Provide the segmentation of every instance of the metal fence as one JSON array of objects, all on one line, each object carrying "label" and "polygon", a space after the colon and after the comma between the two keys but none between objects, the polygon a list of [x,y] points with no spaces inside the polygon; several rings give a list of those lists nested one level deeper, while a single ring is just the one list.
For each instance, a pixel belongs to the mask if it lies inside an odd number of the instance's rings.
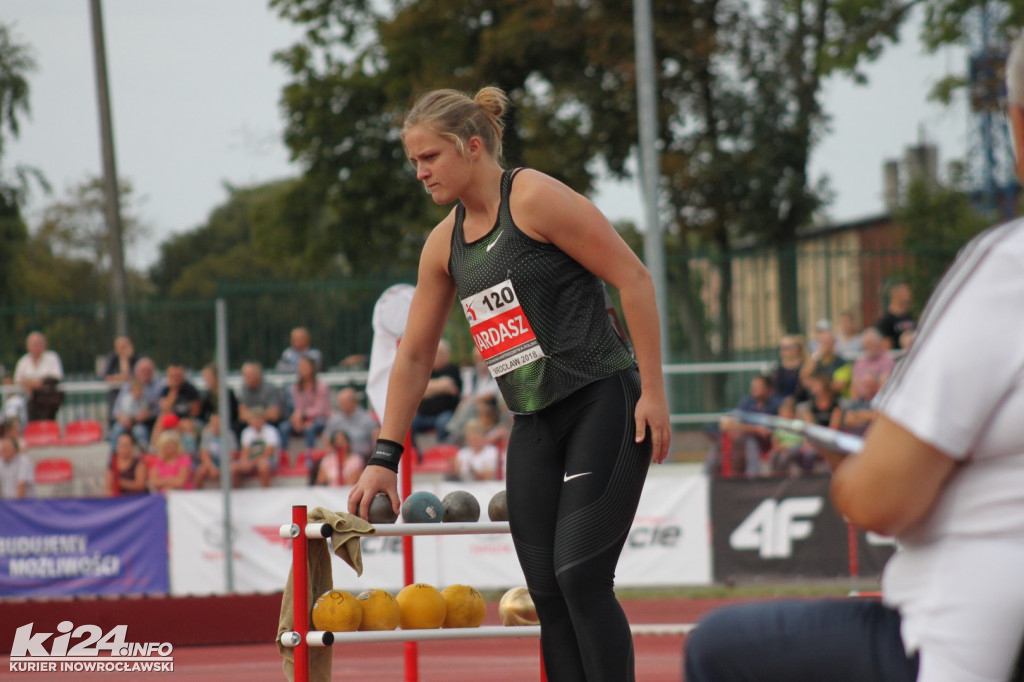
[{"label": "metal fence", "polygon": [[[852,310],[863,324],[869,324],[882,312],[884,285],[898,279],[912,283],[917,302],[922,303],[952,255],[947,251],[913,254],[895,249],[869,251],[859,247],[850,232],[807,241],[788,255],[772,250],[753,250],[737,254],[728,261],[730,316],[721,314],[724,263],[708,256],[691,259],[692,292],[699,297],[704,319],[702,330],[713,355],[697,359],[687,342],[688,329],[679,321],[678,291],[668,291],[669,309],[666,323],[673,332],[667,372],[670,399],[676,423],[698,422],[735,404],[746,391],[751,376],[774,359],[782,331],[778,266],[783,257],[797,258],[796,306],[801,328],[809,330],[819,318],[834,320],[840,311]],[[374,304],[385,288],[400,281],[415,282],[412,275],[398,280],[358,280],[222,285],[217,295],[226,302],[230,367],[236,372],[243,361],[256,360],[271,370],[289,341],[290,329],[302,325],[310,330],[314,346],[322,350],[326,370],[343,371],[361,368],[372,342],[371,316]],[[35,329],[46,334],[49,347],[60,354],[69,379],[96,380],[104,356],[112,349],[113,317],[108,302],[86,306],[29,304],[0,308],[0,363],[6,367],[8,382],[18,358],[25,352],[25,337]],[[152,358],[160,369],[173,362],[185,365],[194,374],[215,357],[215,300],[151,300],[128,305],[131,334],[138,353]],[[455,361],[466,363],[471,358],[472,343],[462,316],[453,308],[446,334],[453,346]],[[92,413],[101,402],[102,386],[69,394],[62,412]],[[730,353],[721,352],[726,326],[731,337]]]}]

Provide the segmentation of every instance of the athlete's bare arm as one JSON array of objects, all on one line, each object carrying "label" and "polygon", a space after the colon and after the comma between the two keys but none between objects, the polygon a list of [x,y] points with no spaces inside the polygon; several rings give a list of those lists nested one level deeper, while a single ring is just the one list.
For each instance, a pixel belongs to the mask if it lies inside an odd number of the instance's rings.
[{"label": "athlete's bare arm", "polygon": [[[401,443],[409,429],[414,414],[424,394],[442,333],[454,300],[455,286],[447,271],[451,233],[454,223],[454,216],[450,215],[429,234],[420,258],[417,284],[410,306],[409,316],[390,376],[383,422],[379,438]],[[379,466],[367,466],[349,496],[349,512],[367,519],[370,503],[377,492],[385,492],[389,495],[395,514],[400,511],[396,473]]]},{"label": "athlete's bare arm", "polygon": [[618,290],[635,349],[642,383],[642,393],[635,412],[637,441],[644,439],[646,428],[650,428],[653,460],[660,463],[667,457],[671,432],[661,364],[660,331],[652,279],[647,269],[622,239],[607,219],[594,204],[562,183],[539,172],[527,169],[518,174],[510,198],[511,213],[520,229],[533,238],[552,243],[597,276]]}]

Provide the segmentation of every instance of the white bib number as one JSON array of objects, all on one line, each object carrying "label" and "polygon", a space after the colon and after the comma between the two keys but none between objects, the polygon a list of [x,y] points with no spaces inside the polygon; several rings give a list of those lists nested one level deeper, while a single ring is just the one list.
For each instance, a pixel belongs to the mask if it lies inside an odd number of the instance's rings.
[{"label": "white bib number", "polygon": [[461,301],[475,344],[485,361],[492,376],[497,377],[512,371],[543,357],[544,353],[520,304],[511,280],[506,280],[465,298]]}]

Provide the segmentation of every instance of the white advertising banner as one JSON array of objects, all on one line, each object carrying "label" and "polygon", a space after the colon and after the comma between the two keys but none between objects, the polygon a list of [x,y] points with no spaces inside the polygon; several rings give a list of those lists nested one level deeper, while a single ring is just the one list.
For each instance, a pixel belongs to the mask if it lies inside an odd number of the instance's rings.
[{"label": "white advertising banner", "polygon": [[[651,477],[646,484],[637,516],[618,565],[616,584],[622,587],[707,584],[712,579],[708,530],[707,483],[705,476]],[[290,522],[292,504],[344,510],[349,488],[296,488],[243,489],[232,492],[235,591],[244,593],[282,590],[291,564],[290,540],[279,538],[278,527]],[[223,532],[223,498],[219,490],[171,492],[168,496],[171,593],[178,596],[226,593]],[[432,536],[414,538],[416,580],[439,586],[460,582],[482,589],[498,589],[525,584],[509,534],[492,535]],[[362,540],[364,571],[361,578],[340,560],[333,560],[334,587],[357,593],[373,587],[395,591],[402,586],[402,537],[369,537]],[[468,491],[481,503],[481,520],[487,521],[487,506],[492,496],[503,488],[502,482],[452,483],[437,482],[416,488],[433,491],[440,498],[456,488]]]}]

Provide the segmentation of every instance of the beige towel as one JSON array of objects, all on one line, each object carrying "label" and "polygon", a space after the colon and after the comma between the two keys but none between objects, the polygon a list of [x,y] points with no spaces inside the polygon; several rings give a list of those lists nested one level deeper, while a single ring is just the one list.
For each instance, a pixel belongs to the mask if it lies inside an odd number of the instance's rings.
[{"label": "beige towel", "polygon": [[[330,541],[334,553],[352,567],[359,576],[362,572],[360,537],[375,533],[375,528],[365,520],[344,512],[334,512],[322,507],[316,507],[307,513],[308,523],[329,523],[333,529]],[[314,598],[333,588],[332,565],[326,542],[319,540],[307,540],[308,579],[307,602],[311,611]],[[294,630],[293,577],[290,569],[282,599],[277,638],[278,648],[283,658],[283,669],[286,679],[290,682],[294,681],[294,649],[280,644],[281,633]],[[309,647],[310,682],[329,682],[331,675],[332,649],[328,647]]]}]

